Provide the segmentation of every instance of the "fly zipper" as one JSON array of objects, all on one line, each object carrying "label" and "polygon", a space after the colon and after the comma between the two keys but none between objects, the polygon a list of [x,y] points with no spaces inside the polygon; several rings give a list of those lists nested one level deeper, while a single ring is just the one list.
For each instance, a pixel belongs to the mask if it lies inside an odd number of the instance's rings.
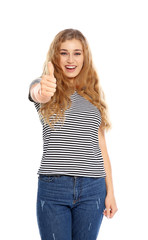
[{"label": "fly zipper", "polygon": [[74,176],[74,199],[73,203],[75,204],[76,202],[75,195],[75,191],[76,179],[78,177]]}]

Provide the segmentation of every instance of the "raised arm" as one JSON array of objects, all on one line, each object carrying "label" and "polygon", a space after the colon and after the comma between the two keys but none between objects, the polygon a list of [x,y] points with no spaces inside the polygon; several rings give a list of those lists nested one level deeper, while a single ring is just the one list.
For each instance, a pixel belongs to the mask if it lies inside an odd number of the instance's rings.
[{"label": "raised arm", "polygon": [[41,79],[40,83],[36,83],[31,86],[30,91],[30,95],[33,101],[40,103],[45,103],[49,102],[51,98],[54,94],[56,91],[56,80],[54,76],[54,68],[52,63],[50,61],[48,64],[48,68],[49,74],[47,75],[43,75]]}]

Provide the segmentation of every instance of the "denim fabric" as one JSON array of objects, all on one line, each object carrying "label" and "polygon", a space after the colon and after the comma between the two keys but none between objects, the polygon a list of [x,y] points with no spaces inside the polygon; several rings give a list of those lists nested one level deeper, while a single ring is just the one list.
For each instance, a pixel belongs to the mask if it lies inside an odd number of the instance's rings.
[{"label": "denim fabric", "polygon": [[37,205],[37,219],[40,235],[42,240],[96,240],[99,232],[103,217],[103,212],[105,208],[106,186],[104,177],[97,178],[91,177],[82,177],[59,175],[53,175],[48,176],[44,175],[39,175],[38,182]]}]

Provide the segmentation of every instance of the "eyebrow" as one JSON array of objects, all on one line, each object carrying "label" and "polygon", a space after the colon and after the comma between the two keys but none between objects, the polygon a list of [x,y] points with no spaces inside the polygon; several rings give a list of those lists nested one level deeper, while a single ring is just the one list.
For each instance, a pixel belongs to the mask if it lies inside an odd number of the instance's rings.
[{"label": "eyebrow", "polygon": [[[60,49],[60,51],[69,51],[66,49]],[[83,51],[80,49],[76,49],[73,51]]]}]

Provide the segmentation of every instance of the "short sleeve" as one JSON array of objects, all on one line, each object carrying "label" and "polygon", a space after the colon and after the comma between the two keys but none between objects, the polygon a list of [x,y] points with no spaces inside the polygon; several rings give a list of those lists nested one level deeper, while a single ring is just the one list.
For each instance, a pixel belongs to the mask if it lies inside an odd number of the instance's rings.
[{"label": "short sleeve", "polygon": [[32,86],[33,85],[36,83],[40,83],[41,79],[42,78],[38,78],[34,80],[33,80],[30,85],[29,87],[29,91],[28,98],[31,102],[35,102],[34,101],[31,97],[30,93],[30,89]]},{"label": "short sleeve", "polygon": [[99,109],[98,111],[98,129],[100,127],[102,120],[101,113]]}]

